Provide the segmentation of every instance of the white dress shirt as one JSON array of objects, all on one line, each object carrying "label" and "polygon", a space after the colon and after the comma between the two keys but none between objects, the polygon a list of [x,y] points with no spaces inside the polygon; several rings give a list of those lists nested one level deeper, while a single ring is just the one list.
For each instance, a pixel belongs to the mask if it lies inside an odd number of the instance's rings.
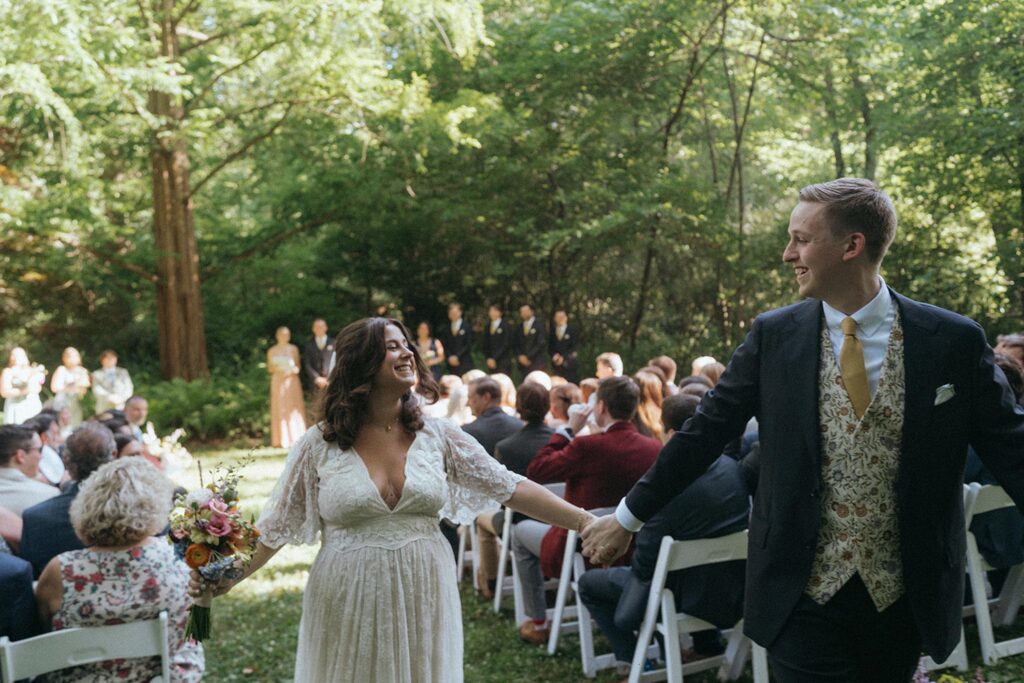
[{"label": "white dress shirt", "polygon": [[[881,287],[875,297],[863,307],[851,315],[857,324],[856,335],[861,342],[870,393],[872,398],[877,390],[881,371],[895,317],[895,306],[890,293],[883,280],[879,278]],[[822,301],[826,324],[835,355],[837,366],[841,367],[839,359],[845,336],[840,326],[846,315]]]},{"label": "white dress shirt", "polygon": [[[887,348],[895,317],[895,305],[891,295],[883,279],[879,277],[880,288],[875,297],[851,316],[857,323],[857,336],[861,341],[870,392],[873,397],[877,390],[882,366]],[[837,367],[845,336],[840,327],[841,321],[847,316],[823,301],[822,305],[825,317],[825,321],[836,358]],[[644,523],[633,515],[626,505],[624,497],[616,509],[615,516],[620,525],[634,533],[640,530]]]},{"label": "white dress shirt", "polygon": [[315,342],[319,350],[323,350],[326,346],[328,337],[326,336],[319,336],[315,337]]}]

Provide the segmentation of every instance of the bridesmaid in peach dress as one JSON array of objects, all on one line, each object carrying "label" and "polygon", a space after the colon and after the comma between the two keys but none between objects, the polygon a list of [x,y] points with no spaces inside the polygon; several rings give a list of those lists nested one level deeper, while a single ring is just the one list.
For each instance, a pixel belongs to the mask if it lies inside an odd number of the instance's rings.
[{"label": "bridesmaid in peach dress", "polygon": [[306,428],[304,403],[299,375],[300,369],[300,360],[298,348],[290,342],[290,330],[283,326],[278,328],[275,335],[277,343],[267,351],[267,369],[271,376],[271,446],[276,447],[288,448],[305,432]]}]

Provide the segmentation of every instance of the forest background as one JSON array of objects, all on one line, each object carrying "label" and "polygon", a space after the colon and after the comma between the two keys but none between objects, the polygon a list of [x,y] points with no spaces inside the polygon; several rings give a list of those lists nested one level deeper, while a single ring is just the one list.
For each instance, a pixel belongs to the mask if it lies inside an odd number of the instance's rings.
[{"label": "forest background", "polygon": [[806,2],[709,0],[0,0],[0,349],[23,344],[33,359],[54,369],[65,346],[78,346],[91,369],[101,349],[116,348],[163,427],[183,426],[201,440],[261,435],[266,426],[268,379],[262,362],[276,326],[287,325],[300,345],[314,316],[327,318],[334,333],[350,320],[384,309],[408,322],[442,322],[447,301],[460,300],[479,327],[491,301],[511,311],[528,300],[545,316],[564,306],[581,332],[584,368],[602,350],[619,350],[631,368],[663,352],[685,365],[695,355],[729,356],[758,312],[796,299],[792,271],[780,262],[787,222],[800,186],[844,175],[874,178],[892,195],[900,215],[899,233],[882,273],[897,290],[978,319],[992,336],[1024,326],[1024,2],[969,0]]}]

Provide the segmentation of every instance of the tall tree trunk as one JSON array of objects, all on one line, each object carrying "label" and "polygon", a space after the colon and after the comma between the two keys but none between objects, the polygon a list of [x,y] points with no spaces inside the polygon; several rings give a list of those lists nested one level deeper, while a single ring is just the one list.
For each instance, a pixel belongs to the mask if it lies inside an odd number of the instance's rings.
[{"label": "tall tree trunk", "polygon": [[876,134],[876,126],[873,120],[873,113],[867,87],[861,76],[857,62],[850,55],[849,60],[849,67],[851,71],[851,80],[857,97],[864,129],[864,141],[865,145],[863,177],[871,180],[875,179],[877,164],[877,154],[875,138]]},{"label": "tall tree trunk", "polygon": [[[165,379],[180,378],[188,380],[209,376],[205,334],[198,250],[196,241],[189,178],[189,161],[186,142],[179,129],[185,114],[179,100],[161,92],[152,91],[149,96],[149,110],[166,123],[151,137],[151,165],[154,215],[153,228],[157,254],[157,307],[161,374]],[[170,62],[177,61],[178,43],[174,20],[175,0],[160,0],[161,57]]]},{"label": "tall tree trunk", "polygon": [[836,178],[842,178],[845,174],[845,165],[840,137],[839,133],[840,129],[835,99],[835,91],[831,66],[830,62],[826,61],[824,77],[825,81],[825,89],[823,96],[826,113],[830,128],[830,139],[834,157]]},{"label": "tall tree trunk", "polygon": [[639,293],[631,327],[629,347],[631,351],[635,349],[648,299],[651,284],[653,264],[656,252],[657,230],[657,225],[653,224],[650,231],[650,242],[646,252],[643,273]]}]

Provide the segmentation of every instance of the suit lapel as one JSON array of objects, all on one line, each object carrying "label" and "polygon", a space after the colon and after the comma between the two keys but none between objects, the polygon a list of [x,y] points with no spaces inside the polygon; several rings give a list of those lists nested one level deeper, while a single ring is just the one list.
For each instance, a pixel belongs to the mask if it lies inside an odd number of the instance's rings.
[{"label": "suit lapel", "polygon": [[807,451],[813,459],[816,472],[820,471],[819,389],[818,375],[820,355],[820,337],[823,314],[820,301],[809,298],[801,305],[794,308],[788,329],[783,330],[784,337],[779,340],[784,360],[776,370],[782,374],[778,385],[793,389],[796,395],[778,398],[793,407],[792,418],[796,429],[804,435]]}]

